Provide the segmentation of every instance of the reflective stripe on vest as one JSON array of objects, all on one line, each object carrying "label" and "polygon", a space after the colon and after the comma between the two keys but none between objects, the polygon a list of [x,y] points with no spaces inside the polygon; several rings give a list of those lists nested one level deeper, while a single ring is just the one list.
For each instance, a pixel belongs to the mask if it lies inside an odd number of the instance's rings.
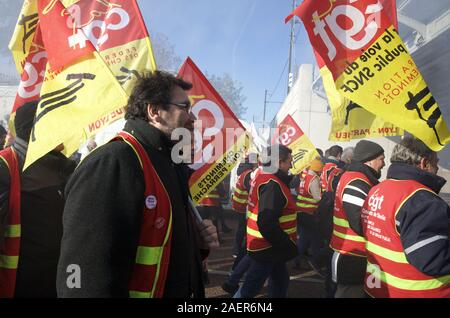
[{"label": "reflective stripe on vest", "polygon": [[258,217],[259,195],[259,188],[271,181],[278,183],[286,200],[286,205],[282,208],[282,213],[278,220],[280,228],[288,235],[294,243],[296,240],[296,229],[297,207],[288,187],[274,175],[261,172],[256,175],[256,176],[252,183],[250,191],[247,219],[247,249],[250,251],[257,251],[267,249],[272,246],[261,234],[257,222]]},{"label": "reflective stripe on vest", "polygon": [[349,254],[359,256],[366,256],[365,238],[360,236],[351,229],[343,207],[343,193],[346,186],[353,181],[359,179],[372,186],[372,185],[368,178],[361,172],[348,171],[343,174],[337,187],[336,192],[333,220],[333,230],[330,245],[331,248],[336,251],[343,254]]},{"label": "reflective stripe on vest", "polygon": [[307,172],[302,174],[303,177],[297,190],[298,194],[296,198],[297,201],[296,204],[299,209],[299,212],[307,213],[313,215],[316,211],[320,200],[315,200],[310,192],[310,188],[311,184],[314,179],[319,178],[319,184],[321,179],[315,173],[310,171],[305,171]]},{"label": "reflective stripe on vest", "polygon": [[245,179],[252,171],[251,169],[247,169],[240,174],[236,183],[236,186],[233,193],[231,202],[232,204],[232,209],[237,212],[240,213],[246,213],[249,193],[245,187],[244,183]]},{"label": "reflective stripe on vest", "polygon": [[220,204],[220,197],[218,192],[217,189],[213,189],[210,193],[204,196],[202,200],[201,199],[198,203],[199,206],[219,206]]},{"label": "reflective stripe on vest", "polygon": [[427,191],[437,196],[432,190],[415,181],[409,180],[397,180],[387,179],[371,189],[363,206],[363,228],[366,239],[367,257],[368,263],[365,284],[365,291],[373,297],[382,298],[390,297],[395,298],[413,297],[418,298],[443,298],[450,297],[450,275],[434,277],[421,272],[408,262],[395,222],[397,214],[405,203],[415,194],[420,191]]},{"label": "reflective stripe on vest", "polygon": [[21,208],[20,210],[21,200],[20,169],[17,155],[12,147],[8,147],[0,152],[0,159],[5,163],[8,168],[10,177],[9,200],[8,214],[6,219],[7,221],[6,229],[4,235],[4,241],[3,246],[0,246],[0,298],[13,298],[15,293],[16,278],[20,252],[21,228]]},{"label": "reflective stripe on vest", "polygon": [[129,296],[140,298],[161,298],[163,295],[170,257],[172,230],[172,208],[168,193],[153,166],[147,153],[140,143],[130,134],[122,131],[115,140],[123,140],[131,147],[136,154],[142,167],[145,180],[145,186],[144,199],[153,196],[156,200],[156,205],[153,209],[149,209],[143,201],[143,215],[138,246],[133,270],[129,284]]}]

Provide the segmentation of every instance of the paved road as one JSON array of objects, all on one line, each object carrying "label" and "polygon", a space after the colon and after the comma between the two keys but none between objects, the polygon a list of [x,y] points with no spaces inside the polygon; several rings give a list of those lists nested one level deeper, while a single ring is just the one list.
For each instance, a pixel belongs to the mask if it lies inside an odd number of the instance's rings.
[{"label": "paved road", "polygon": [[[209,298],[230,298],[229,294],[222,290],[221,285],[225,281],[233,263],[232,252],[235,230],[237,223],[233,218],[233,213],[228,210],[226,214],[228,226],[233,229],[232,233],[222,234],[224,241],[220,248],[212,251],[209,257],[209,272],[210,284],[206,286],[206,296]],[[288,264],[289,272],[291,277],[289,289],[289,298],[321,298],[325,297],[325,293],[323,279],[310,268],[306,262],[302,262],[301,269],[294,269],[292,264]],[[446,202],[450,204],[450,194],[445,193],[440,195]],[[267,288],[266,286],[258,297],[267,297]]]},{"label": "paved road", "polygon": [[[229,294],[222,290],[221,285],[225,281],[233,263],[232,250],[234,239],[236,222],[228,213],[227,225],[234,230],[230,233],[223,234],[224,241],[220,248],[212,251],[208,259],[208,264],[210,284],[206,286],[206,298],[231,298]],[[289,298],[323,298],[325,294],[323,283],[323,279],[314,272],[307,264],[302,262],[302,270],[293,269],[291,264],[288,265],[291,278],[289,289]],[[267,287],[264,288],[258,297],[267,297]]]}]

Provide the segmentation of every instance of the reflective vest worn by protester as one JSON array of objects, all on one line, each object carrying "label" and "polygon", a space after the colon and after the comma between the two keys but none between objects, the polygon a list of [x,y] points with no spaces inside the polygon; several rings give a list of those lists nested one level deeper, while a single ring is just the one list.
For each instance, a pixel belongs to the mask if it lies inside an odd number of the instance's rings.
[{"label": "reflective vest worn by protester", "polygon": [[310,188],[311,182],[315,179],[319,179],[319,176],[311,170],[309,170],[302,174],[302,178],[299,186],[297,190],[298,195],[297,196],[297,202],[296,202],[299,212],[306,213],[312,215],[316,212],[318,205],[320,200],[316,200],[310,192]]},{"label": "reflective vest worn by protester", "polygon": [[252,172],[252,169],[247,169],[239,175],[237,183],[232,196],[232,206],[233,210],[239,213],[246,213],[249,193],[247,189],[245,188],[244,183],[245,178]]},{"label": "reflective vest worn by protester", "polygon": [[122,131],[115,140],[123,140],[131,147],[136,154],[142,167],[145,180],[145,187],[143,213],[137,252],[129,285],[129,296],[133,298],[161,298],[163,295],[169,265],[172,235],[172,208],[169,195],[152,164],[148,155],[145,150],[135,137],[128,133]]},{"label": "reflective vest worn by protester", "polygon": [[280,227],[285,233],[289,235],[290,239],[295,243],[297,238],[296,226],[297,208],[296,203],[288,187],[275,175],[262,172],[256,173],[256,175],[250,190],[247,219],[247,250],[253,252],[267,249],[272,246],[261,234],[257,223],[259,202],[259,188],[271,181],[276,182],[280,187],[287,203],[285,205],[282,209],[282,213],[278,220]]},{"label": "reflective vest worn by protester", "polygon": [[220,196],[218,190],[215,188],[200,201],[199,201],[198,205],[201,206],[220,206]]},{"label": "reflective vest worn by protester", "polygon": [[367,258],[368,263],[365,281],[365,289],[368,294],[377,298],[403,298],[407,297],[418,298],[450,298],[450,275],[435,277],[424,274],[408,263],[400,237],[396,227],[396,216],[404,203],[415,193],[419,191],[425,191],[434,192],[418,182],[411,180],[398,180],[388,179],[371,189],[363,207],[363,230],[366,238]]},{"label": "reflective vest worn by protester", "polygon": [[363,173],[352,171],[347,171],[342,176],[336,190],[333,220],[333,231],[331,239],[330,246],[333,250],[342,254],[348,254],[365,257],[366,256],[365,239],[357,234],[351,229],[343,207],[343,193],[346,186],[353,181],[359,179],[367,183],[372,187],[373,185]]},{"label": "reflective vest worn by protester", "polygon": [[6,229],[4,234],[4,242],[0,248],[0,298],[13,298],[15,293],[16,278],[20,252],[21,224],[21,196],[20,173],[19,162],[17,156],[12,146],[0,151],[0,160],[4,161],[8,167],[10,178],[9,201],[9,210],[8,212]]},{"label": "reflective vest worn by protester", "polygon": [[332,187],[334,178],[343,173],[343,169],[339,168],[336,163],[330,162],[324,165],[320,178],[321,187],[323,192],[331,191],[332,192],[333,191]]}]

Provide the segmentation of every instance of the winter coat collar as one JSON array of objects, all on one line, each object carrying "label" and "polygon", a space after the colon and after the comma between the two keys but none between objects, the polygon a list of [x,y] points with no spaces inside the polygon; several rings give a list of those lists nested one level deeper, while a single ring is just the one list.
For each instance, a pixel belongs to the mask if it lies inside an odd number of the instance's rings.
[{"label": "winter coat collar", "polygon": [[140,119],[128,119],[125,125],[124,131],[129,132],[139,140],[139,142],[147,146],[149,146],[159,151],[165,152],[170,154],[173,145],[164,133],[150,124],[144,120]]},{"label": "winter coat collar", "polygon": [[329,156],[331,157],[323,158],[322,160],[324,164],[329,163],[333,163],[337,165],[337,167],[342,168],[344,168],[345,164],[344,162],[339,160],[335,157],[333,156]]},{"label": "winter coat collar", "polygon": [[372,168],[365,164],[357,162],[352,163],[347,166],[347,171],[360,172],[364,174],[369,180],[373,185],[375,185],[379,183],[380,174],[378,173]]},{"label": "winter coat collar", "polygon": [[418,168],[407,164],[401,163],[393,163],[390,167],[388,171],[387,178],[399,180],[413,180],[418,182],[434,191],[437,195],[438,194],[447,181],[444,178],[427,172]]}]

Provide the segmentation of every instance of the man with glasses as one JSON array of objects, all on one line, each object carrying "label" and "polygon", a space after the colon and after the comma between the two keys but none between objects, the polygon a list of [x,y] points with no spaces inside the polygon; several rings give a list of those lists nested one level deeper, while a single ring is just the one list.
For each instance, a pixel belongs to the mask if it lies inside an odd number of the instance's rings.
[{"label": "man with glasses", "polygon": [[[171,137],[175,129],[184,128],[192,134],[195,118],[191,112],[187,92],[193,85],[170,74],[158,71],[139,79],[129,99],[125,117],[127,121],[123,130],[117,138],[92,152],[78,167],[66,188],[67,201],[64,212],[64,229],[57,281],[58,295],[62,297],[104,297],[177,298],[204,297],[204,287],[202,282],[201,251],[217,243],[217,235],[214,226],[208,221],[201,221],[195,217],[190,203],[187,172],[185,164],[175,164],[171,154],[174,143]],[[79,277],[69,277],[74,263],[79,270]]]}]

